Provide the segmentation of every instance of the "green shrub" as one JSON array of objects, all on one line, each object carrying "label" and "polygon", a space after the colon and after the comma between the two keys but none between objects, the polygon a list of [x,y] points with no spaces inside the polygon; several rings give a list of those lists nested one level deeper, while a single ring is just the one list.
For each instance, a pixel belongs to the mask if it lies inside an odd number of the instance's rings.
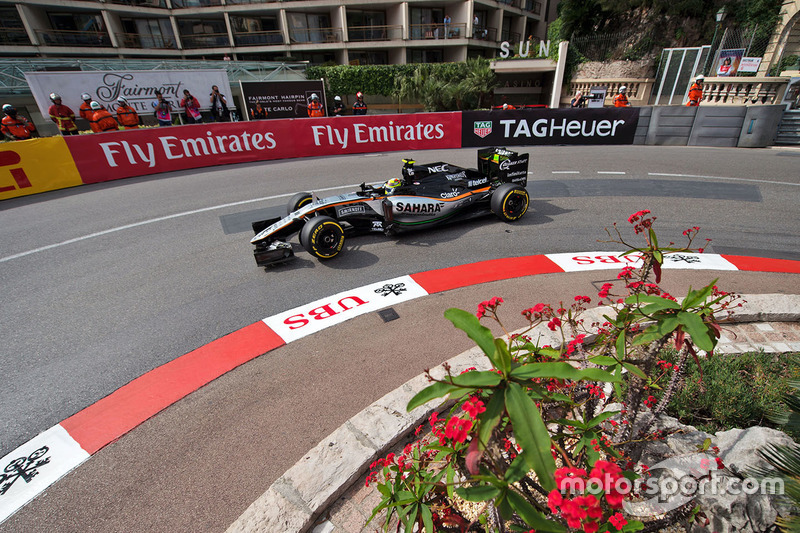
[{"label": "green shrub", "polygon": [[[678,418],[682,423],[691,425],[710,433],[736,428],[745,428],[757,425],[776,426],[767,419],[769,414],[782,407],[782,399],[789,390],[788,381],[800,377],[800,359],[797,354],[781,355],[759,352],[739,355],[717,356],[701,359],[702,379],[696,364],[689,364],[685,377],[685,387],[672,398],[667,410],[668,414]],[[667,356],[669,362],[675,356]]]}]

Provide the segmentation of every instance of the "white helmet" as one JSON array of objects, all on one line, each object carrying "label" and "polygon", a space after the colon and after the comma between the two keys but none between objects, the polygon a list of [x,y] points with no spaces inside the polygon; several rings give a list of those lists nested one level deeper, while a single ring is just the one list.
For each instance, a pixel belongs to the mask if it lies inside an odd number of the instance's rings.
[{"label": "white helmet", "polygon": [[337,101],[341,101],[341,97],[337,95],[337,96],[334,97],[334,100]]},{"label": "white helmet", "polygon": [[96,110],[100,110],[102,106],[101,105],[101,104],[95,101],[92,101],[90,105],[91,109]]},{"label": "white helmet", "polygon": [[620,86],[619,91],[621,92],[625,92],[627,89],[627,87],[623,85],[624,86]]},{"label": "white helmet", "polygon": [[508,104],[506,103],[504,103],[502,107],[504,110],[507,109],[508,109]]},{"label": "white helmet", "polygon": [[316,100],[318,99],[318,95],[316,93],[312,93],[311,98],[311,100]]},{"label": "white helmet", "polygon": [[121,96],[117,99],[118,104],[122,105],[126,105],[127,103],[127,101],[125,97]]},{"label": "white helmet", "polygon": [[696,82],[704,82],[704,76],[702,75],[698,75],[696,79]]},{"label": "white helmet", "polygon": [[91,96],[89,93],[85,92],[81,94],[81,96],[82,100],[86,101],[90,101],[91,100]]},{"label": "white helmet", "polygon": [[51,101],[55,102],[55,100],[60,100],[61,98],[62,97],[58,94],[54,92],[52,93],[50,93],[49,97],[51,100]]}]

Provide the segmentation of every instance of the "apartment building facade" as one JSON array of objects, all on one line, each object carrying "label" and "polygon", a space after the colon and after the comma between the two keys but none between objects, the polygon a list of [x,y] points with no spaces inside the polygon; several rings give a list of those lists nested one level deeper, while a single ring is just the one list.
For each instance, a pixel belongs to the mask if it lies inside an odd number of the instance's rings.
[{"label": "apartment building facade", "polygon": [[259,61],[307,61],[313,64],[392,64],[463,61],[470,57],[496,57],[502,42],[516,43],[531,38],[536,42],[545,38],[547,23],[555,18],[557,0],[136,0],[0,0],[0,42],[7,58],[108,58],[177,60],[188,59]]}]

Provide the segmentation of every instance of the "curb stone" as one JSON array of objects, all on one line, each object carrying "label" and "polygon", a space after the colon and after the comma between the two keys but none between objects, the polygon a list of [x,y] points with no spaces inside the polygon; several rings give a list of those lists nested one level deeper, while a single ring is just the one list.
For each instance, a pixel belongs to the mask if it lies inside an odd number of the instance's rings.
[{"label": "curb stone", "polygon": [[[319,516],[334,502],[346,492],[357,479],[366,473],[371,462],[383,455],[417,426],[429,417],[431,412],[446,407],[447,401],[426,404],[408,413],[405,408],[411,398],[430,383],[422,373],[378,400],[353,417],[316,446],[277,480],[227,529],[227,533],[273,532],[280,533],[302,533],[310,530]],[[746,302],[735,313],[733,323],[764,322],[800,322],[800,295],[771,294],[741,295]],[[471,366],[484,371],[490,368],[489,362],[477,346],[448,360],[452,373],[457,374]],[[561,337],[541,326],[531,336],[538,336],[541,344],[559,345]],[[583,315],[588,323],[601,319],[609,308],[600,307],[587,310]],[[317,526],[314,531],[326,533],[337,529],[328,521]],[[431,374],[438,378],[446,374],[442,364],[431,370]],[[720,353],[732,353],[727,349],[720,347]]]}]

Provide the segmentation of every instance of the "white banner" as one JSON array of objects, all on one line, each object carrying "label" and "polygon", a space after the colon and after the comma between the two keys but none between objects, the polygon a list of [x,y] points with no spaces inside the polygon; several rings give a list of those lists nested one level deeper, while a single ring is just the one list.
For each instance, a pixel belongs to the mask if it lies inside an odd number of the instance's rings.
[{"label": "white banner", "polygon": [[116,109],[118,97],[124,96],[132,107],[139,113],[152,113],[154,108],[152,104],[156,100],[155,91],[160,90],[164,98],[170,102],[176,112],[181,110],[179,104],[183,97],[185,88],[198,99],[202,110],[210,109],[210,95],[212,86],[217,85],[221,93],[227,97],[229,109],[235,107],[231,95],[231,90],[226,71],[222,69],[200,70],[94,71],[26,72],[25,76],[41,113],[47,118],[51,102],[48,94],[55,92],[62,97],[62,103],[70,107],[77,114],[82,101],[81,94],[85,92],[112,112]]},{"label": "white banner", "polygon": [[408,275],[380,282],[340,293],[264,319],[262,321],[288,343],[366,313],[380,310],[398,303],[424,296],[429,294]]},{"label": "white banner", "polygon": [[[545,254],[549,258],[566,272],[575,272],[597,270],[621,270],[624,266],[640,267],[642,263],[639,255],[633,254],[622,256],[622,252],[582,252],[580,253],[569,253]],[[671,253],[665,254],[662,269],[723,270],[739,270],[733,264],[718,254],[698,253]]]}]

